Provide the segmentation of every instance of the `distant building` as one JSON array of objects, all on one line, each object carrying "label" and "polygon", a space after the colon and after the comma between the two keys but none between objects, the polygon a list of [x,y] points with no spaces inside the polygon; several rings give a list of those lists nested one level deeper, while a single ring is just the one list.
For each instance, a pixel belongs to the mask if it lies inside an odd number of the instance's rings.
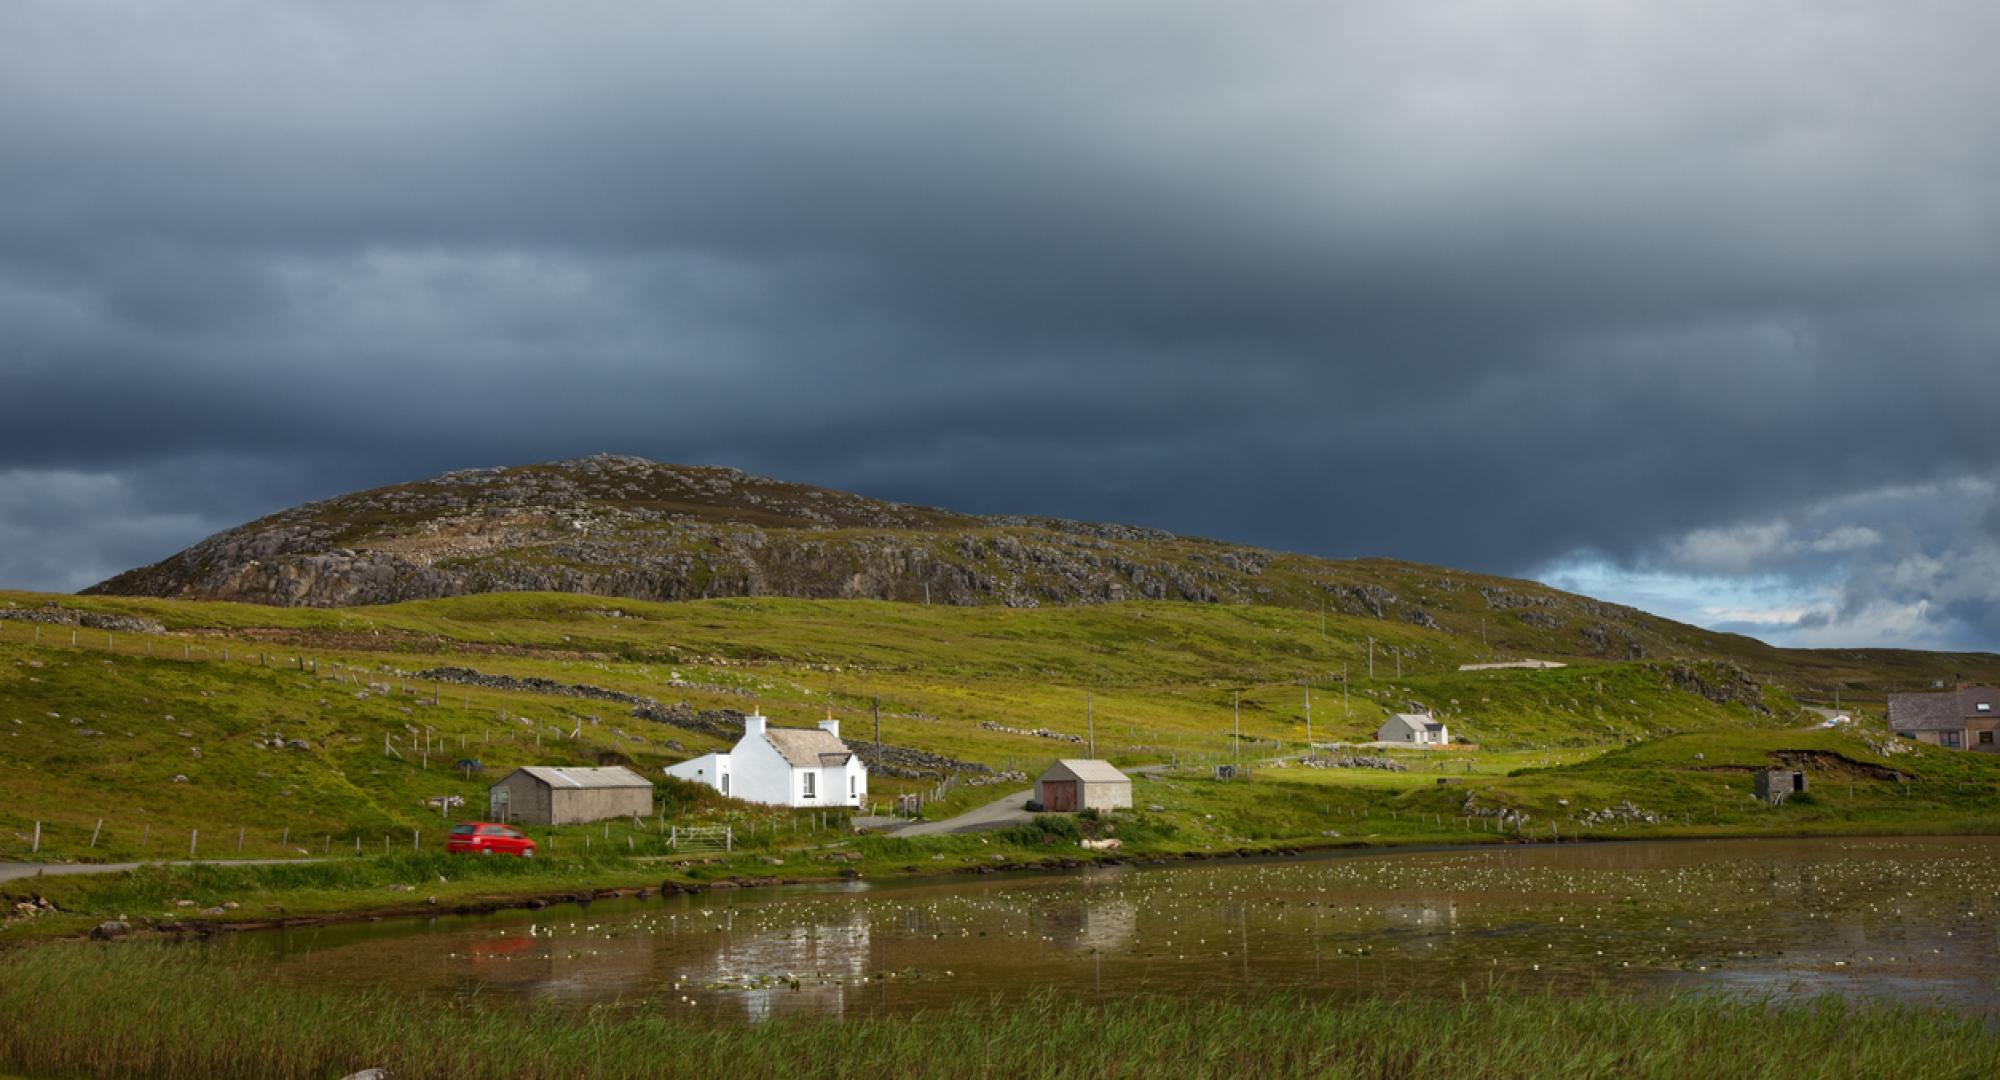
[{"label": "distant building", "polygon": [[1893,693],[1888,695],[1888,725],[1891,732],[1900,737],[1953,749],[1969,749],[1982,752],[2000,752],[2000,695],[2000,689],[1978,686],[1966,686],[1939,692]]},{"label": "distant building", "polygon": [[729,752],[707,754],[666,768],[667,775],[711,787],[725,796],[763,804],[793,807],[850,807],[863,805],[867,796],[867,768],[839,738],[838,721],[830,718],[811,729],[770,728],[766,717],[754,714],[744,718],[744,735]]},{"label": "distant building", "polygon": [[523,766],[512,771],[489,787],[489,816],[496,821],[550,825],[576,824],[623,817],[651,815],[653,808],[651,782],[625,767],[581,767]]},{"label": "distant building", "polygon": [[1130,809],[1133,804],[1131,779],[1107,762],[1099,759],[1059,759],[1036,780],[1035,797],[1048,811],[1063,812],[1087,810]]},{"label": "distant building", "polygon": [[1807,774],[1802,770],[1783,768],[1772,768],[1756,771],[1753,781],[1753,793],[1759,800],[1775,805],[1782,804],[1791,794],[1801,794],[1807,792]]},{"label": "distant building", "polygon": [[1394,714],[1378,730],[1376,738],[1379,742],[1403,745],[1442,746],[1450,744],[1447,726],[1427,715],[1411,714]]},{"label": "distant building", "polygon": [[1564,663],[1529,658],[1517,661],[1485,663],[1471,663],[1459,665],[1458,670],[1464,672],[1499,670],[1552,670],[1567,667]]}]

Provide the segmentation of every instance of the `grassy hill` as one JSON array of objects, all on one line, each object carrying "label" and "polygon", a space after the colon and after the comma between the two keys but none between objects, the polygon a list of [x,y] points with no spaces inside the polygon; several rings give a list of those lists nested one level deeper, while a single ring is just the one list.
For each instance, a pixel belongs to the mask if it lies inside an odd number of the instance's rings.
[{"label": "grassy hill", "polygon": [[[1475,749],[1412,758],[1416,771],[1265,769],[1301,798],[1327,797],[1326,813],[1445,807],[1427,770],[1451,776],[1487,801],[1554,819],[1565,783],[1576,799],[1616,801],[1686,767],[1632,751],[1631,746],[1761,746],[1772,752],[1842,736],[1807,734],[1792,681],[1837,673],[1852,699],[1878,693],[1928,665],[1904,654],[1822,654],[1760,648],[1757,675],[1738,666],[1745,653],[1607,662],[1580,656],[1558,671],[1457,671],[1493,652],[1448,629],[1285,607],[1158,602],[1036,609],[748,598],[658,604],[562,594],[496,594],[336,610],[162,600],[1,594],[0,655],[0,780],[13,795],[0,810],[0,858],[26,859],[39,821],[42,857],[103,859],[184,854],[193,830],[202,854],[270,856],[405,845],[448,818],[425,800],[455,795],[476,811],[492,778],[519,764],[628,762],[647,771],[729,741],[711,721],[757,707],[783,725],[840,717],[850,742],[872,743],[877,698],[883,743],[947,759],[876,779],[877,798],[959,782],[935,803],[942,814],[1003,793],[996,774],[1031,771],[1089,747],[1123,764],[1279,761],[1299,754],[1306,740],[1308,694],[1315,742],[1366,740],[1389,711],[1430,707]],[[677,725],[635,716],[629,702],[530,689],[530,679],[647,699],[698,723]],[[1161,813],[1185,827],[1240,793],[1202,788]],[[1281,836],[1285,829],[1259,819],[1255,793],[1217,834]],[[1724,774],[1709,769],[1670,803],[1723,799]],[[420,677],[443,667],[517,681],[486,687]],[[26,620],[25,616],[147,628],[145,632]],[[1875,760],[1860,739],[1847,738],[1846,757]],[[1976,672],[1992,657],[1949,661]]]}]

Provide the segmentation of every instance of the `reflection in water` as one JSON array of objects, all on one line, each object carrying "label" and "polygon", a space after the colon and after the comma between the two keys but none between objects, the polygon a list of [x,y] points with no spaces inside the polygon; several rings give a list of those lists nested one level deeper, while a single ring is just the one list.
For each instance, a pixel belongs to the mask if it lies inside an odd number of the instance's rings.
[{"label": "reflection in water", "polygon": [[938,1006],[1051,987],[1095,995],[1291,988],[1314,993],[1455,993],[1491,983],[1559,992],[1596,988],[1708,988],[1755,993],[1832,993],[1943,1001],[1977,1013],[2000,1007],[2000,841],[1984,838],[1735,841],[1529,847],[1347,855],[1288,861],[1210,863],[942,882],[734,891],[480,917],[244,935],[221,948],[266,950],[280,979],[574,1002],[612,1002],[743,1022],[798,1012],[834,1015]]}]

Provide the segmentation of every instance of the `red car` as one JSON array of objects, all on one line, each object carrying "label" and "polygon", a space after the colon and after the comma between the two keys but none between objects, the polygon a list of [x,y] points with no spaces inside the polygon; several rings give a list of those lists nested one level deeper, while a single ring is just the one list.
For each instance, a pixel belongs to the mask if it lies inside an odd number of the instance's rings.
[{"label": "red car", "polygon": [[536,849],[535,841],[507,825],[485,822],[472,822],[455,825],[447,839],[446,850],[450,853],[508,854],[523,857],[533,857]]}]

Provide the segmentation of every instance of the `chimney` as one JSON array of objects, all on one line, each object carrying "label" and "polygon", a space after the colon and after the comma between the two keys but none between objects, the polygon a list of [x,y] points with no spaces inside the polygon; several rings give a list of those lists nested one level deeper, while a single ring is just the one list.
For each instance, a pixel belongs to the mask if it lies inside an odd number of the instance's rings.
[{"label": "chimney", "polygon": [[743,717],[744,733],[746,737],[760,736],[764,734],[767,722],[766,718],[759,713],[754,712]]},{"label": "chimney", "polygon": [[839,737],[839,720],[830,717],[818,723],[819,729],[827,732],[837,738]]}]

